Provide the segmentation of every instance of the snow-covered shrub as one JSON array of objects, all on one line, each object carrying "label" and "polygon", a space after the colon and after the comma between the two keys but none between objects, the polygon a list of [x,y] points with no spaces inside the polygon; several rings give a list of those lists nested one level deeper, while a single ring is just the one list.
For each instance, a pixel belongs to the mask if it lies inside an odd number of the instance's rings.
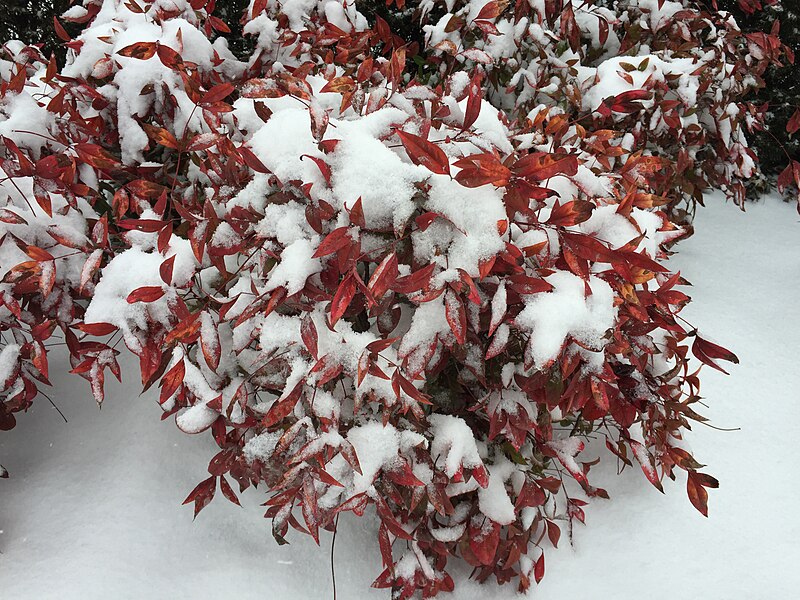
[{"label": "snow-covered shrub", "polygon": [[685,282],[659,262],[667,245],[686,232],[669,218],[712,185],[737,198],[756,165],[742,131],[759,120],[743,98],[783,48],[773,35],[749,45],[731,18],[688,1],[560,2],[399,2],[391,10],[408,16],[407,40],[398,36],[375,11],[359,12],[359,3],[253,0],[244,16],[244,32],[255,37],[255,52],[247,63],[238,61],[216,33],[227,29],[205,0],[87,0],[64,16],[86,24],[61,71],[31,50],[8,44],[2,68],[2,120],[2,327],[15,335],[2,349],[3,426],[13,425],[12,413],[26,408],[47,376],[45,339],[60,328],[77,372],[88,379],[99,402],[106,367],[119,374],[115,357],[121,342],[140,359],[143,386],[159,386],[159,403],[186,433],[211,431],[219,447],[206,479],[186,498],[199,512],[219,490],[238,504],[234,487],[264,486],[275,538],[282,543],[290,526],[318,538],[343,511],[377,510],[383,571],[375,583],[401,598],[453,589],[445,564],[455,554],[471,564],[479,580],[514,581],[523,591],[544,575],[544,538],[555,546],[591,498],[608,494],[590,483],[584,440],[599,437],[622,464],[638,463],[653,486],[683,468],[691,501],[705,515],[708,488],[718,485],[692,457],[682,439],[699,397],[699,379],[687,362],[689,353],[712,368],[735,355],[701,338],[677,314],[690,298],[675,288]]}]

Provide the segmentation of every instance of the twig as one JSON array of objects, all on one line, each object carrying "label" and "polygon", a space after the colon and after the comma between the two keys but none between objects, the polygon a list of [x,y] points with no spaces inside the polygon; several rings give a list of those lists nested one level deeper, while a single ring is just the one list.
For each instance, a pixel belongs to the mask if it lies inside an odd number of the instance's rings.
[{"label": "twig", "polygon": [[339,513],[337,513],[334,522],[334,526],[331,544],[330,557],[330,563],[332,583],[333,595],[333,600],[337,600],[337,596],[336,581],[335,573],[334,556],[335,544],[338,527]]},{"label": "twig", "polygon": [[68,420],[64,414],[54,402],[50,397],[49,395],[44,392],[40,390],[39,389],[39,393],[46,397],[50,403],[57,411],[60,415],[66,424],[67,422],[68,424]]}]

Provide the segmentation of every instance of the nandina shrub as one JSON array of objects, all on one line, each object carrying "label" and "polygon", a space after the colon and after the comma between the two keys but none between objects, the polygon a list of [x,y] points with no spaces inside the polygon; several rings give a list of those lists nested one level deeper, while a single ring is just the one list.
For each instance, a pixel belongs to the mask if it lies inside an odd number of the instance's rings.
[{"label": "nandina shrub", "polygon": [[105,368],[119,375],[115,356],[122,344],[139,357],[143,387],[157,386],[164,411],[188,434],[210,430],[219,447],[205,479],[189,494],[197,514],[219,490],[233,503],[248,486],[264,486],[275,538],[283,543],[291,526],[318,539],[342,511],[377,511],[383,572],[374,583],[401,598],[453,589],[446,562],[456,555],[474,567],[475,578],[514,582],[522,591],[543,577],[545,540],[556,546],[590,499],[609,495],[590,483],[584,439],[599,436],[622,464],[638,463],[653,486],[684,469],[690,501],[706,515],[708,487],[717,487],[682,441],[699,397],[699,381],[688,354],[715,368],[735,355],[701,337],[677,315],[690,298],[676,288],[686,282],[661,263],[667,245],[686,233],[679,207],[713,185],[738,198],[756,163],[742,132],[761,118],[744,97],[783,50],[775,35],[745,39],[732,19],[692,2],[625,1],[610,9],[598,3],[401,2],[391,9],[409,14],[409,40],[398,37],[382,18],[351,3],[252,2],[243,17],[243,31],[255,37],[251,60],[239,62],[215,33],[227,31],[209,1],[85,1],[63,17],[85,25],[61,70],[34,50],[9,43],[2,67],[3,169],[1,325],[15,336],[2,350],[3,426],[9,428],[47,380],[45,339],[60,330],[76,372],[89,380],[100,403]]}]

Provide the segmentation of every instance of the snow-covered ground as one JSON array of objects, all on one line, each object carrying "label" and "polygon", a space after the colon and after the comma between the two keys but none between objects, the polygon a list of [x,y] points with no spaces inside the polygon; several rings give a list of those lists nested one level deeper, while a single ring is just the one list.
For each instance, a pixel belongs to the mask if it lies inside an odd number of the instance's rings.
[{"label": "snow-covered ground", "polygon": [[[602,598],[745,600],[797,598],[800,593],[800,516],[796,508],[800,489],[796,460],[800,426],[800,220],[793,206],[772,198],[754,205],[744,214],[715,195],[697,217],[697,235],[682,244],[673,264],[692,282],[694,303],[683,314],[706,335],[735,351],[742,361],[729,378],[707,369],[702,390],[711,407],[706,413],[716,426],[741,430],[724,432],[697,425],[690,441],[696,455],[721,482],[721,489],[711,492],[709,520],[695,512],[685,495],[685,481],[667,482],[664,497],[648,484],[638,469],[616,478],[611,459],[596,480],[613,494],[611,502],[594,501],[588,508],[587,526],[576,529],[574,547],[547,552],[547,577],[531,596],[547,600]],[[0,454],[13,479],[0,482],[0,594],[3,600],[272,598],[331,598],[328,537],[318,549],[311,540],[295,534],[289,546],[277,547],[262,516],[260,492],[244,494],[244,510],[218,498],[192,523],[192,509],[179,504],[204,474],[214,446],[208,436],[190,437],[179,432],[172,422],[159,423],[155,394],[137,395],[137,377],[129,364],[124,385],[110,385],[105,405],[98,411],[84,381],[75,376],[55,376],[55,401],[70,421],[67,425],[43,398],[12,432],[0,435]],[[339,599],[389,598],[389,593],[367,587],[381,569],[370,522],[351,519],[341,520],[335,555]],[[513,590],[469,583],[458,570],[456,598],[498,600],[515,597]],[[52,357],[51,374],[67,371],[66,360]]]}]

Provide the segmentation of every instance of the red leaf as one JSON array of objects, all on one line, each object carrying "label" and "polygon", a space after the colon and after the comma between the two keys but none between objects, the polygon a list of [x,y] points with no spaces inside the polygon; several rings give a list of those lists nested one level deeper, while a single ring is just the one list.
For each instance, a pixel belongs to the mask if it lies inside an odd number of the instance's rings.
[{"label": "red leaf", "polygon": [[637,101],[644,100],[649,100],[652,96],[651,92],[644,90],[631,90],[617,95],[613,98],[607,99],[604,103],[611,106],[611,111],[627,114],[637,112],[644,107]]},{"label": "red leaf", "polygon": [[194,514],[195,517],[212,499],[214,495],[216,487],[216,476],[212,476],[197,485],[194,489],[183,502],[184,505],[193,502],[195,503]]},{"label": "red leaf", "polygon": [[301,159],[305,158],[309,158],[316,164],[329,187],[331,184],[332,173],[331,168],[322,158],[313,156],[311,155],[305,154],[301,156]]},{"label": "red leaf", "polygon": [[159,268],[160,277],[165,284],[170,285],[172,284],[172,280],[175,258],[175,254],[162,262]]},{"label": "red leaf", "polygon": [[225,498],[238,506],[241,506],[240,502],[234,491],[229,484],[224,476],[220,476],[220,488]]},{"label": "red leaf", "polygon": [[551,543],[555,547],[557,548],[561,533],[560,529],[557,524],[552,521],[547,520],[547,531],[548,537]]},{"label": "red leaf", "polygon": [[80,323],[74,326],[81,331],[90,335],[99,336],[105,336],[117,331],[117,326],[107,323]]},{"label": "red leaf", "polygon": [[431,211],[421,214],[415,218],[415,222],[417,225],[420,231],[424,232],[440,215],[437,213]]},{"label": "red leaf", "polygon": [[787,123],[787,131],[789,134],[793,134],[800,130],[800,108],[795,110],[792,116]]},{"label": "red leaf", "polygon": [[10,224],[21,225],[27,225],[27,221],[22,217],[16,213],[6,208],[2,208],[0,211],[0,222]]},{"label": "red leaf", "polygon": [[32,258],[37,261],[42,262],[51,261],[55,260],[51,254],[45,250],[33,245],[28,245],[26,248],[26,253]]},{"label": "red leaf", "polygon": [[416,291],[423,290],[429,286],[432,274],[436,266],[436,263],[430,263],[429,265],[407,276],[401,277],[396,280],[392,286],[396,292],[408,295]]},{"label": "red leaf", "polygon": [[127,297],[127,303],[132,304],[138,302],[152,302],[162,298],[165,292],[161,286],[143,286],[132,291]]},{"label": "red leaf", "polygon": [[588,235],[564,231],[561,234],[563,240],[576,255],[587,260],[594,262],[601,262],[612,263],[618,260],[613,250],[612,250],[596,238]]},{"label": "red leaf", "polygon": [[389,567],[393,564],[392,545],[388,534],[388,530],[385,524],[382,521],[379,527],[379,547],[384,567]]},{"label": "red leaf", "polygon": [[314,359],[318,359],[318,333],[310,314],[307,314],[301,322],[301,337],[307,349]]},{"label": "red leaf", "polygon": [[219,335],[217,327],[211,315],[207,312],[203,312],[200,318],[200,340],[202,353],[208,366],[214,371],[218,368],[221,356],[221,347]]},{"label": "red leaf", "polygon": [[161,390],[158,403],[162,404],[172,397],[182,384],[185,377],[185,364],[183,359],[182,359],[165,373],[161,381]]},{"label": "red leaf", "polygon": [[654,458],[639,441],[631,440],[628,441],[635,457],[640,464],[642,470],[647,478],[653,486],[663,493],[663,487],[660,481],[656,467]]},{"label": "red leaf", "polygon": [[200,104],[213,104],[222,100],[232,93],[235,88],[233,84],[229,83],[223,83],[213,87],[202,96],[200,100]]},{"label": "red leaf", "polygon": [[389,253],[376,268],[371,276],[367,287],[378,302],[390,288],[394,285],[397,280],[398,272],[398,260],[395,253]]},{"label": "red leaf", "polygon": [[337,480],[326,471],[321,468],[317,468],[312,471],[312,475],[316,476],[319,480],[328,485],[339,487],[344,487],[342,483]]},{"label": "red leaf", "polygon": [[445,313],[446,319],[455,337],[458,344],[463,344],[466,340],[466,312],[462,301],[452,290],[448,290],[445,295]]},{"label": "red leaf", "polygon": [[608,38],[609,32],[609,24],[605,17],[598,15],[599,27],[599,40],[601,45],[605,45]]},{"label": "red leaf", "polygon": [[250,149],[245,146],[242,146],[237,149],[244,163],[254,171],[264,174],[270,173],[266,167],[254,153]]},{"label": "red leaf", "polygon": [[316,384],[318,388],[326,383],[339,376],[343,370],[343,366],[333,354],[326,354],[319,360],[309,372],[309,375],[319,374],[316,379]]},{"label": "red leaf", "polygon": [[81,161],[86,163],[95,168],[103,170],[113,170],[121,167],[121,163],[107,151],[97,144],[80,143],[74,146],[74,149]]},{"label": "red leaf", "polygon": [[331,304],[331,326],[335,325],[338,320],[341,319],[356,294],[356,276],[349,272],[347,276],[343,279],[334,295]]},{"label": "red leaf", "polygon": [[392,337],[394,338],[379,339],[374,341],[370,343],[366,346],[367,350],[372,353],[377,354],[390,347],[393,343],[399,339],[399,337]]},{"label": "red leaf", "polygon": [[500,538],[500,525],[494,521],[487,520],[485,524],[476,526],[472,524],[469,529],[469,546],[475,556],[482,565],[494,565]]},{"label": "red leaf", "polygon": [[583,222],[589,219],[595,206],[592,202],[580,200],[573,200],[562,205],[557,202],[554,206],[547,221],[548,224],[556,226],[572,226]]},{"label": "red leaf", "polygon": [[303,388],[303,382],[301,381],[284,397],[280,398],[273,404],[265,415],[262,421],[265,427],[271,427],[281,421],[291,413],[301,396]]},{"label": "red leaf", "polygon": [[544,554],[543,552],[537,560],[534,566],[534,578],[537,584],[540,583],[544,576],[545,570],[545,561]]},{"label": "red leaf", "polygon": [[357,474],[362,475],[362,470],[355,449],[349,441],[343,440],[340,447],[340,451],[343,457]]},{"label": "red leaf", "polygon": [[366,226],[361,197],[359,197],[349,212],[349,219],[351,224],[355,226],[362,227]]},{"label": "red leaf", "polygon": [[500,15],[500,10],[499,3],[495,0],[491,0],[485,4],[475,18],[477,20],[489,20],[494,19]]},{"label": "red leaf", "polygon": [[[482,103],[481,76],[481,72],[477,70],[470,81],[463,127],[465,130],[472,126],[475,122],[479,115]],[[481,11],[482,14],[490,4],[498,4],[493,0],[486,4]]]},{"label": "red leaf", "polygon": [[310,120],[312,135],[317,143],[323,140],[324,135],[329,123],[329,113],[316,102],[312,102],[309,107]]},{"label": "red leaf", "polygon": [[320,258],[336,252],[352,243],[352,239],[349,234],[349,227],[339,227],[326,236],[322,241],[312,256],[314,258]]},{"label": "red leaf", "polygon": [[740,363],[738,357],[733,353],[723,347],[703,339],[696,335],[693,343],[691,349],[694,356],[703,363],[726,374],[728,374],[714,359],[724,360],[736,364]]},{"label": "red leaf", "polygon": [[326,85],[319,91],[322,93],[339,93],[341,94],[353,91],[355,89],[356,85],[355,81],[350,77],[344,76],[339,77],[335,77],[326,83]]},{"label": "red leaf", "polygon": [[33,191],[35,199],[37,203],[47,215],[52,217],[52,207],[50,195],[42,186],[38,181],[34,180]]},{"label": "red leaf", "polygon": [[648,271],[664,273],[670,271],[669,270],[640,252],[621,249],[614,252],[619,256],[634,266]]},{"label": "red leaf", "polygon": [[92,252],[92,253],[86,261],[81,271],[80,284],[80,289],[82,292],[99,268],[100,264],[101,264],[103,252],[99,249]]},{"label": "red leaf", "polygon": [[219,140],[219,135],[212,133],[199,133],[191,138],[185,149],[189,152],[193,152],[206,150],[215,145]]},{"label": "red leaf", "polygon": [[399,390],[401,390],[411,398],[422,404],[432,405],[428,396],[424,394],[419,390],[407,379],[402,375],[400,373],[399,369],[396,369],[392,379],[392,384],[398,399],[399,397]]},{"label": "red leaf", "polygon": [[423,166],[436,174],[449,175],[450,171],[449,159],[442,149],[437,145],[419,136],[398,130],[397,134],[404,146],[409,157],[415,164]]},{"label": "red leaf", "polygon": [[492,184],[498,187],[506,187],[512,172],[494,155],[490,153],[483,153],[463,157],[453,164],[461,170],[454,177],[462,186],[473,188],[488,184]]},{"label": "red leaf", "polygon": [[209,15],[207,18],[209,23],[215,31],[219,31],[223,33],[230,33],[231,31],[227,24],[219,18],[212,15]]},{"label": "red leaf", "polygon": [[183,61],[179,53],[168,46],[159,44],[157,47],[157,54],[162,64],[170,68],[182,68]]},{"label": "red leaf", "polygon": [[70,42],[71,38],[59,21],[54,15],[53,18],[54,29],[57,35],[62,41],[66,42]]},{"label": "red leaf", "polygon": [[162,127],[160,127],[148,124],[143,124],[142,127],[151,139],[158,144],[171,149],[177,150],[179,147],[178,141],[172,133]]}]

